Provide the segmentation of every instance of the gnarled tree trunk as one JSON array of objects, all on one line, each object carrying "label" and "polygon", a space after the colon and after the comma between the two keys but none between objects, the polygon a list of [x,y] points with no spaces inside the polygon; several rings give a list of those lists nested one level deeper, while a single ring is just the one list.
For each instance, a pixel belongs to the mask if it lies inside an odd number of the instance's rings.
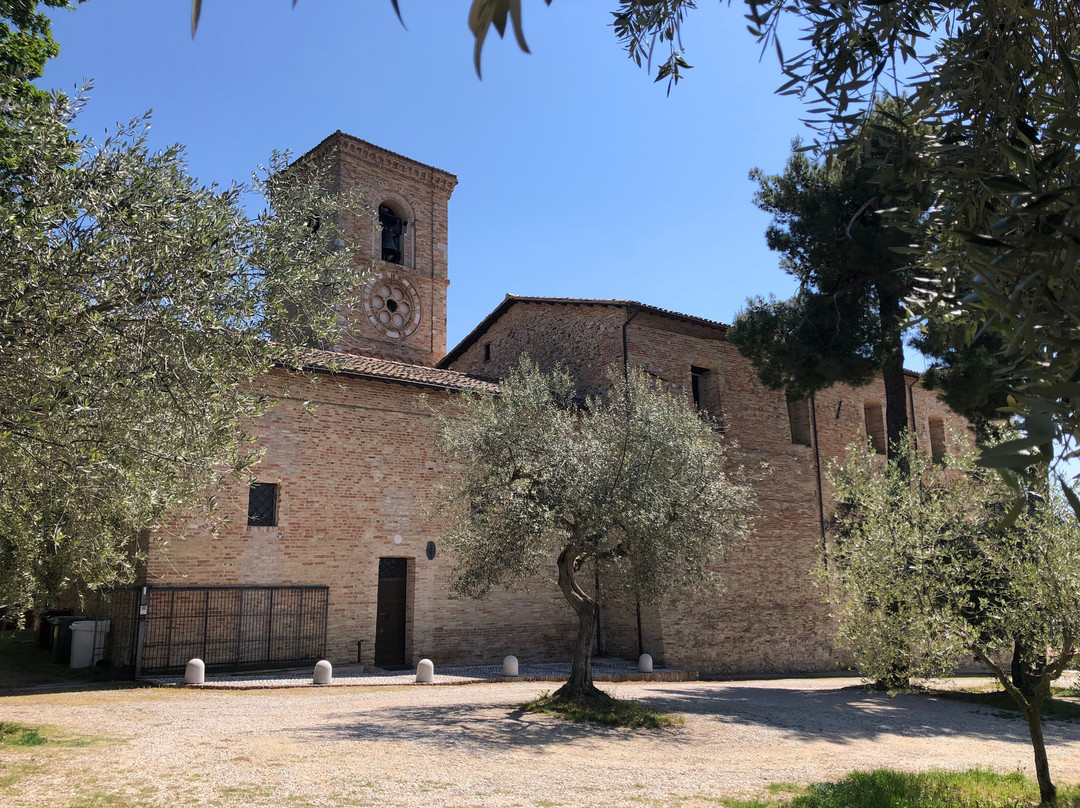
[{"label": "gnarled tree trunk", "polygon": [[575,578],[574,567],[580,555],[580,548],[570,545],[565,548],[558,558],[559,585],[564,595],[578,616],[578,632],[574,651],[570,678],[554,695],[555,699],[569,700],[609,698],[593,684],[591,666],[592,650],[596,635],[599,610],[597,602],[580,587]]}]

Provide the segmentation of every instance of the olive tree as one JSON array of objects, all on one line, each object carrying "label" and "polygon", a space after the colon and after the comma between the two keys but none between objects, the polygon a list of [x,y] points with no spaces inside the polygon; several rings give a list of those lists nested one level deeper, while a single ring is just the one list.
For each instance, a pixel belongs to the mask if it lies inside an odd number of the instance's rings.
[{"label": "olive tree", "polygon": [[579,399],[566,372],[543,373],[525,357],[503,382],[498,396],[469,395],[439,415],[440,445],[455,464],[456,474],[442,493],[447,517],[446,540],[456,558],[454,585],[464,595],[481,597],[494,586],[518,584],[557,565],[559,587],[578,618],[578,629],[569,681],[555,694],[558,699],[605,697],[592,683],[591,657],[600,608],[588,579],[598,567],[648,603],[675,587],[712,585],[724,547],[748,535],[753,499],[749,487],[725,475],[725,451],[712,423],[691,408],[685,399],[663,392],[656,380],[637,370],[609,372],[609,386],[603,395]]},{"label": "olive tree", "polygon": [[[902,445],[911,473],[901,473],[896,462],[882,462],[865,446],[853,446],[843,464],[830,469],[837,507],[823,569],[839,621],[839,635],[866,678],[877,678],[902,665],[913,675],[944,676],[971,655],[986,665],[1021,710],[1029,729],[1042,802],[1053,803],[1056,792],[1050,777],[1040,717],[1053,681],[1075,660],[1080,636],[1080,529],[1063,499],[1044,490],[1041,497],[1016,507],[1014,491],[995,473],[976,467],[969,455],[936,464],[908,440]],[[1028,696],[1011,681],[1008,661],[1015,643],[1048,651],[1048,657],[1032,666],[1033,692]]]},{"label": "olive tree", "polygon": [[249,428],[268,403],[259,379],[275,361],[301,367],[300,352],[306,343],[333,340],[339,323],[332,304],[355,286],[363,268],[354,261],[349,236],[338,225],[340,211],[360,212],[355,196],[330,195],[316,167],[290,166],[279,156],[247,186],[202,186],[187,171],[183,148],[150,149],[143,120],[121,127],[101,143],[78,138],[71,127],[81,100],[35,91],[29,84],[55,49],[46,17],[33,2],[0,2],[0,238],[0,550],[0,604],[19,609],[50,605],[67,586],[100,588],[131,579],[139,555],[135,536],[168,511],[195,508],[227,473],[240,474],[258,458]]}]

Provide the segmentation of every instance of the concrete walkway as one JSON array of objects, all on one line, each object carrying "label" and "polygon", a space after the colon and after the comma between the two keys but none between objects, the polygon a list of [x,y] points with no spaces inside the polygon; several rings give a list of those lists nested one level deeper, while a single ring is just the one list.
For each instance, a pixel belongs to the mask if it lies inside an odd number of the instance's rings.
[{"label": "concrete walkway", "polygon": [[[433,685],[465,684],[480,682],[513,682],[518,681],[563,682],[569,677],[571,663],[521,663],[518,677],[504,677],[502,664],[440,668],[436,665]],[[233,673],[207,673],[204,684],[196,687],[246,689],[300,687],[327,687],[312,684],[313,669],[295,669]],[[695,681],[698,677],[696,672],[655,667],[652,673],[640,673],[635,662],[612,658],[592,658],[593,680],[600,682],[678,682]],[[402,671],[364,670],[359,664],[334,665],[332,681],[329,686],[397,686],[415,684],[416,669]],[[152,683],[173,686],[184,684],[183,676],[146,678]]]}]

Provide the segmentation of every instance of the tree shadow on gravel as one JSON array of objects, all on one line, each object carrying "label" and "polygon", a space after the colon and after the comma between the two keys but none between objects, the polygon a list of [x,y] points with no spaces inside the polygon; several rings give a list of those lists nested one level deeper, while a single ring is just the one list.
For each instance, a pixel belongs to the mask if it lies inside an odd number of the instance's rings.
[{"label": "tree shadow on gravel", "polygon": [[[543,747],[574,743],[626,743],[698,744],[703,730],[698,719],[722,725],[704,732],[723,732],[723,725],[761,726],[778,730],[794,741],[822,741],[840,744],[895,736],[926,739],[929,744],[961,739],[1030,743],[1026,725],[1015,714],[929,695],[872,693],[860,687],[845,687],[826,690],[701,683],[642,688],[634,693],[642,703],[654,709],[687,716],[688,725],[660,730],[631,730],[573,723],[551,716],[528,714],[505,704],[449,704],[437,706],[388,706],[334,715],[322,727],[292,729],[296,735],[318,740],[404,741],[472,752],[493,747],[518,746]],[[1050,722],[1046,726],[1048,747],[1080,741],[1080,723]]]},{"label": "tree shadow on gravel", "polygon": [[[980,705],[969,704],[931,694],[903,693],[894,696],[853,686],[825,690],[734,685],[678,687],[650,688],[641,700],[650,707],[666,712],[708,717],[724,723],[765,726],[787,732],[793,739],[829,741],[842,744],[857,740],[873,740],[886,735],[942,741],[951,738],[1030,742],[1027,726],[1019,714]],[[1080,724],[1050,721],[1044,724],[1048,746],[1080,741]]]},{"label": "tree shadow on gravel", "polygon": [[594,739],[603,742],[634,741],[651,738],[667,743],[683,743],[689,741],[682,727],[659,729],[627,729],[575,723],[554,716],[533,714],[503,705],[454,704],[445,706],[401,707],[385,707],[378,710],[330,717],[335,720],[321,727],[291,730],[298,735],[322,740],[343,738],[370,741],[403,741],[434,744],[442,748],[474,751],[479,747],[531,746],[540,747]]}]

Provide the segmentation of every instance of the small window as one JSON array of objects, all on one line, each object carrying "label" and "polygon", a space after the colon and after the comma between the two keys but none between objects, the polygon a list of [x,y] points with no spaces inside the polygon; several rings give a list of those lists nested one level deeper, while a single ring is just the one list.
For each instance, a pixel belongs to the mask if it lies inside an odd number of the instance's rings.
[{"label": "small window", "polygon": [[248,517],[248,525],[263,527],[277,526],[278,484],[272,483],[251,483],[249,490]]},{"label": "small window", "polygon": [[792,444],[812,446],[809,399],[787,396],[787,405]]},{"label": "small window", "polygon": [[408,223],[389,206],[385,204],[381,204],[378,209],[381,232],[381,257],[383,261],[400,265],[404,263],[404,235]]},{"label": "small window", "polygon": [[705,368],[691,365],[691,387],[694,405],[697,409],[719,419],[720,411],[715,371]]},{"label": "small window", "polygon": [[881,402],[874,400],[865,400],[864,405],[864,415],[866,432],[876,453],[881,454],[887,454],[887,447]]},{"label": "small window", "polygon": [[933,462],[940,464],[945,463],[946,451],[945,432],[943,419],[939,416],[931,415],[928,419],[929,432],[931,447],[931,451]]},{"label": "small window", "polygon": [[491,343],[489,342],[484,344],[484,349],[483,361],[490,361],[491,357]]}]

